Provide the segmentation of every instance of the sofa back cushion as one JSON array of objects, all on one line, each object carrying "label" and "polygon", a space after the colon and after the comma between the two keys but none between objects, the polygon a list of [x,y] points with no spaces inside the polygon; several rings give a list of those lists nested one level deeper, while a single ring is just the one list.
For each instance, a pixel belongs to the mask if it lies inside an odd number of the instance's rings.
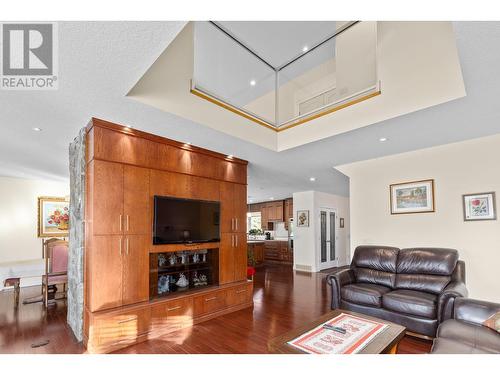
[{"label": "sofa back cushion", "polygon": [[357,282],[364,283],[369,283],[381,285],[394,288],[396,277],[396,269],[399,249],[394,247],[380,246],[358,246],[355,251],[351,265],[355,275]]},{"label": "sofa back cushion", "polygon": [[450,281],[458,260],[458,251],[453,249],[431,248],[413,248],[411,249],[402,249],[399,253],[397,263],[395,288],[400,289],[409,289],[416,290],[438,294],[447,286]]}]

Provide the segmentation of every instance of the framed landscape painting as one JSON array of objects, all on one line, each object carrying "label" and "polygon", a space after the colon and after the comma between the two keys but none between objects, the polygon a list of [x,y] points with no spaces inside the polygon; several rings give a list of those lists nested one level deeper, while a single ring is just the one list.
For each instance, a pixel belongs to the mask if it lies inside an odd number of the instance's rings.
[{"label": "framed landscape painting", "polygon": [[469,194],[463,195],[463,199],[464,221],[494,220],[496,220],[496,205],[495,192],[488,192],[484,193]]},{"label": "framed landscape painting", "polygon": [[425,180],[394,184],[390,184],[390,194],[391,214],[404,214],[415,213],[434,212],[434,179]]},{"label": "framed landscape painting", "polygon": [[69,202],[67,198],[61,197],[38,197],[38,237],[69,237]]}]

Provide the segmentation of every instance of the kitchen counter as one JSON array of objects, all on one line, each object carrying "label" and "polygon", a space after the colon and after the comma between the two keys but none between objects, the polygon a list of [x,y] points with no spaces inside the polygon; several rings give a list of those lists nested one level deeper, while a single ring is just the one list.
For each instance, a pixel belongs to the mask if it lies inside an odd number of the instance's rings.
[{"label": "kitchen counter", "polygon": [[273,239],[271,240],[247,240],[248,245],[249,244],[254,243],[259,243],[274,242],[278,241],[279,242],[288,242],[288,239]]}]

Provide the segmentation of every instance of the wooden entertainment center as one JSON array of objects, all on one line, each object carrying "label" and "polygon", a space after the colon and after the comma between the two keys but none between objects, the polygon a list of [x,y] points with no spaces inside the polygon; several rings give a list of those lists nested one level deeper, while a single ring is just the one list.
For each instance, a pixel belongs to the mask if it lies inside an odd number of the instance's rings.
[{"label": "wooden entertainment center", "polygon": [[[253,306],[253,283],[246,278],[247,251],[246,222],[247,162],[242,160],[93,118],[87,127],[87,163],[85,205],[84,343],[90,353],[109,352],[211,319],[218,316]],[[220,242],[152,245],[153,196],[167,196],[220,202]],[[183,270],[190,271],[190,255],[210,253],[210,266],[214,268],[213,285],[159,296],[154,284],[159,271],[158,254],[184,254],[188,260]]]}]

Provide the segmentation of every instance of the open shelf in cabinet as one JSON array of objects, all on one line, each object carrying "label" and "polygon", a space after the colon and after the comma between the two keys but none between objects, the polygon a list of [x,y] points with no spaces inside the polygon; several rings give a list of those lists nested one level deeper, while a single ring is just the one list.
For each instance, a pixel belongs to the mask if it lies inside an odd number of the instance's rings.
[{"label": "open shelf in cabinet", "polygon": [[150,253],[150,299],[175,295],[190,291],[197,290],[216,285],[218,285],[218,249],[205,249],[193,250],[189,249],[175,252],[154,253]]}]

